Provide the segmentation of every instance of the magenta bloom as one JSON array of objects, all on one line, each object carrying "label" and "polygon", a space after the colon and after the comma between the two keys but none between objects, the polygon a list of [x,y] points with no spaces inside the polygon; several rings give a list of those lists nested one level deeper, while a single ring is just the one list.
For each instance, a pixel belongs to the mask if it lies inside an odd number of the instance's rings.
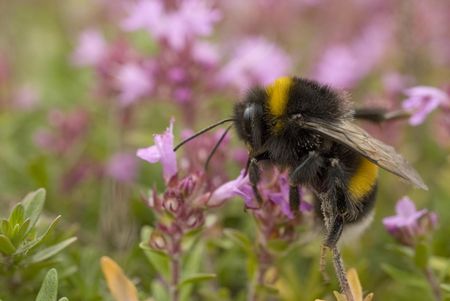
[{"label": "magenta bloom", "polygon": [[104,38],[100,32],[94,29],[90,29],[83,32],[79,37],[77,46],[72,56],[72,60],[75,65],[82,66],[96,66],[102,62],[106,58],[108,51],[108,47],[106,42]]},{"label": "magenta bloom", "polygon": [[192,0],[180,1],[178,7],[170,10],[166,9],[161,0],[142,0],[137,2],[134,6],[130,8],[128,17],[123,22],[121,27],[125,30],[131,30],[144,29],[150,32],[155,38],[166,41],[168,45],[176,50],[183,49],[187,42],[198,36],[208,36],[212,31],[213,24],[219,20],[221,16],[219,11],[211,8],[204,0]]},{"label": "magenta bloom", "polygon": [[337,44],[327,48],[320,59],[313,76],[316,80],[344,89],[352,88],[365,76],[372,71],[375,66],[380,62],[389,44],[390,32],[390,28],[380,22],[376,22],[368,27],[356,40],[352,41],[348,44]]},{"label": "magenta bloom", "polygon": [[173,149],[174,145],[173,126],[174,121],[172,118],[169,128],[162,134],[158,135],[154,135],[154,140],[155,144],[147,148],[142,148],[137,150],[137,156],[142,159],[151,163],[161,162],[163,169],[163,176],[167,184],[173,176],[177,174],[177,168],[176,155]]},{"label": "magenta bloom", "polygon": [[253,194],[249,185],[248,180],[248,176],[244,177],[243,170],[236,179],[225,183],[218,187],[211,195],[207,203],[208,206],[214,207],[222,205],[225,201],[235,196],[240,196],[244,198],[246,204],[251,203],[253,196]]},{"label": "magenta bloom", "polygon": [[120,66],[118,70],[116,75],[118,88],[120,91],[120,100],[122,105],[126,106],[132,103],[141,97],[151,92],[154,84],[153,79],[150,73],[142,66],[138,64],[134,63],[127,63],[127,64]]},{"label": "magenta bloom", "polygon": [[411,112],[412,115],[409,121],[411,125],[415,126],[420,124],[424,122],[425,118],[434,110],[441,105],[449,102],[449,98],[447,94],[443,91],[439,89],[433,87],[425,86],[417,86],[412,88],[405,90],[405,94],[409,97],[403,102],[403,108]]},{"label": "magenta bloom", "polygon": [[272,82],[278,77],[288,75],[291,64],[291,60],[284,51],[274,44],[260,37],[253,37],[242,42],[231,57],[231,59],[225,66],[219,75],[219,81],[225,84],[228,84],[235,87],[241,91],[244,91],[255,85],[266,85]]},{"label": "magenta bloom", "polygon": [[[278,183],[280,190],[279,192],[275,192],[268,189],[265,193],[263,190],[263,194],[267,194],[268,199],[279,206],[283,214],[290,219],[294,219],[294,215],[290,208],[289,201],[289,185],[287,177],[284,174],[279,176]],[[312,206],[307,202],[303,201],[300,193],[300,198],[301,202],[299,210],[302,212],[308,212],[312,210]]]},{"label": "magenta bloom", "polygon": [[120,152],[113,155],[108,162],[106,169],[106,173],[111,177],[120,182],[132,182],[136,176],[137,168],[137,164],[135,156],[128,153]]},{"label": "magenta bloom", "polygon": [[388,232],[395,237],[401,242],[407,245],[413,245],[417,238],[421,237],[435,227],[437,222],[437,218],[436,214],[425,209],[417,210],[411,199],[405,196],[396,203],[396,211],[397,215],[384,218],[383,223]]}]

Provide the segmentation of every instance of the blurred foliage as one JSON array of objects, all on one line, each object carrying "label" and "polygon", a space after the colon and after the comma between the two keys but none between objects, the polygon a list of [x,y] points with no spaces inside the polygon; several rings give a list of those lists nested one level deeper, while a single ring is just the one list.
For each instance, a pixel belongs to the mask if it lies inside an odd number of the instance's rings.
[{"label": "blurred foliage", "polygon": [[[156,53],[159,45],[144,32],[124,33],[117,28],[122,15],[102,1],[20,1],[0,1],[0,60],[7,62],[7,76],[0,75],[0,211],[3,217],[0,222],[0,300],[57,300],[57,295],[84,301],[113,300],[101,272],[100,258],[106,254],[117,261],[138,291],[139,300],[169,300],[161,277],[170,279],[170,256],[149,248],[147,243],[155,221],[152,211],[143,200],[146,191],[154,185],[163,193],[164,187],[160,165],[141,164],[133,181],[121,182],[106,173],[109,161],[115,153],[125,151],[134,155],[136,148],[152,144],[152,135],[165,129],[171,116],[176,116],[175,136],[178,142],[183,128],[183,108],[165,98],[153,102],[151,97],[130,107],[119,106],[115,94],[104,94],[96,90],[96,71],[73,67],[71,60],[79,32],[90,27],[101,28],[108,38],[126,41],[145,54]],[[438,124],[436,113],[422,126],[413,128],[402,122],[391,134],[401,133],[391,142],[410,160],[429,186],[428,192],[411,189],[386,172],[382,172],[374,221],[361,240],[342,248],[346,266],[357,268],[364,292],[375,292],[374,300],[432,300],[432,293],[421,268],[427,263],[437,276],[444,300],[450,300],[450,184],[450,145]],[[242,200],[236,199],[208,212],[216,221],[210,229],[185,237],[179,300],[248,300],[248,289],[261,262],[257,257],[257,226],[249,213],[243,211]],[[372,13],[371,8],[360,14],[362,0],[333,4],[329,1],[319,0],[317,9],[314,5],[301,9],[299,15],[271,15],[254,8],[236,17],[225,10],[218,33],[211,41],[226,41],[241,32],[260,33],[285,46],[295,59],[293,73],[303,75],[319,60],[319,53],[335,41],[348,40]],[[420,1],[392,1],[396,7],[395,14],[402,24],[393,47],[385,52],[405,54],[386,59],[351,89],[356,104],[364,104],[367,99],[386,100],[381,77],[393,69],[415,78],[415,83],[444,87],[450,76],[449,64],[427,48],[434,45],[424,32],[435,23],[432,11],[426,27],[421,25],[425,18],[411,18],[413,4]],[[324,284],[318,269],[320,238],[314,237],[306,242],[300,242],[287,246],[277,240],[269,245],[276,258],[272,269],[267,269],[267,279],[276,274],[278,281],[269,285],[256,287],[265,300],[313,300],[318,297],[333,300],[332,291],[339,287],[334,279],[330,285]],[[439,213],[439,226],[427,248],[413,250],[397,246],[382,226],[381,219],[393,213],[395,201],[406,193],[422,207]],[[56,111],[66,121],[73,112],[84,112],[87,117],[80,136],[62,135],[57,140],[68,140],[74,144],[62,153],[36,144],[38,130],[59,132],[52,118]],[[197,106],[200,113],[191,127],[199,128],[230,114],[239,91],[225,93],[207,94]],[[28,85],[38,94],[36,103],[28,108],[16,105],[16,92]],[[450,12],[447,0],[426,2],[426,8]],[[443,24],[443,44],[449,42],[448,23]],[[240,166],[227,167],[231,178],[237,176]],[[382,1],[373,1],[376,13],[384,10]],[[265,17],[257,20],[252,18],[252,11]],[[383,128],[375,134],[391,133],[390,129]],[[17,197],[34,190],[18,203]],[[232,146],[239,145],[234,136]],[[401,96],[395,96],[397,106]],[[339,32],[331,31],[340,25]],[[332,266],[327,267],[332,276]]]}]

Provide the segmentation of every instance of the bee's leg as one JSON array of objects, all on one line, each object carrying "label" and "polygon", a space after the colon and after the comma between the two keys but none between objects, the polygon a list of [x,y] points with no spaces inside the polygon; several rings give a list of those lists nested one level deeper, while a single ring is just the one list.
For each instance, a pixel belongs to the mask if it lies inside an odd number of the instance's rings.
[{"label": "bee's leg", "polygon": [[316,175],[319,169],[323,164],[324,161],[317,151],[310,151],[302,160],[302,161],[295,169],[290,172],[289,177],[289,181],[291,186],[296,186],[302,184],[310,183],[311,181]]},{"label": "bee's leg", "polygon": [[411,116],[410,112],[404,110],[388,111],[384,109],[380,108],[357,108],[354,113],[354,118],[368,121],[376,123],[380,123],[386,121],[408,118]]},{"label": "bee's leg", "polygon": [[[330,199],[326,197],[322,204],[322,208],[324,219],[325,224],[327,232],[326,238],[324,244],[322,248],[326,247],[332,250],[333,256],[333,263],[336,274],[342,291],[346,296],[348,301],[354,301],[346,275],[344,265],[339,251],[336,245],[342,233],[344,222],[343,218],[341,214],[337,212],[336,204],[330,202],[335,202],[339,200]],[[336,194],[332,194],[331,198],[336,198]]]},{"label": "bee's leg", "polygon": [[323,278],[324,282],[328,284],[330,281],[330,279],[328,274],[326,271],[326,260],[327,248],[324,243],[323,245],[322,243],[320,254],[320,259],[319,264],[320,272]]},{"label": "bee's leg", "polygon": [[347,301],[354,301],[353,295],[350,289],[350,287],[347,279],[343,261],[337,246],[332,247],[333,256],[333,260],[334,266],[341,288],[347,299]]},{"label": "bee's leg", "polygon": [[300,207],[300,198],[299,193],[298,186],[294,186],[290,185],[289,188],[289,205],[291,212],[295,215],[293,216],[298,216]]},{"label": "bee's leg", "polygon": [[259,161],[255,158],[251,158],[250,160],[249,167],[249,180],[254,194],[260,208],[263,201],[258,189],[257,184],[259,183],[260,179],[260,171],[257,162]]}]

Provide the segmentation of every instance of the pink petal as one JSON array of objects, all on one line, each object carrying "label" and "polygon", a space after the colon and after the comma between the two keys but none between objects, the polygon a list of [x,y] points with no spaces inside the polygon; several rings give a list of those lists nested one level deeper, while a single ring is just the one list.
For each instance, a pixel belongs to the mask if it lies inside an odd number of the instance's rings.
[{"label": "pink petal", "polygon": [[147,148],[144,148],[138,149],[136,155],[140,158],[151,163],[155,163],[161,160],[161,155],[158,148],[154,145]]}]

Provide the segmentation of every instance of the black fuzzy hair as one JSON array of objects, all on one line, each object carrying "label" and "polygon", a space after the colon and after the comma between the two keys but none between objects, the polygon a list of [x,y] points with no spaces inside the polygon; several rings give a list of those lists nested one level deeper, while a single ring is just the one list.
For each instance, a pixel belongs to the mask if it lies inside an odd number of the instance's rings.
[{"label": "black fuzzy hair", "polygon": [[343,93],[339,93],[328,86],[322,85],[315,81],[296,77],[294,77],[289,92],[289,101],[286,114],[291,115],[299,113],[306,115],[304,116],[319,118],[331,122],[344,118],[350,117],[352,114],[351,103],[343,95]]}]

